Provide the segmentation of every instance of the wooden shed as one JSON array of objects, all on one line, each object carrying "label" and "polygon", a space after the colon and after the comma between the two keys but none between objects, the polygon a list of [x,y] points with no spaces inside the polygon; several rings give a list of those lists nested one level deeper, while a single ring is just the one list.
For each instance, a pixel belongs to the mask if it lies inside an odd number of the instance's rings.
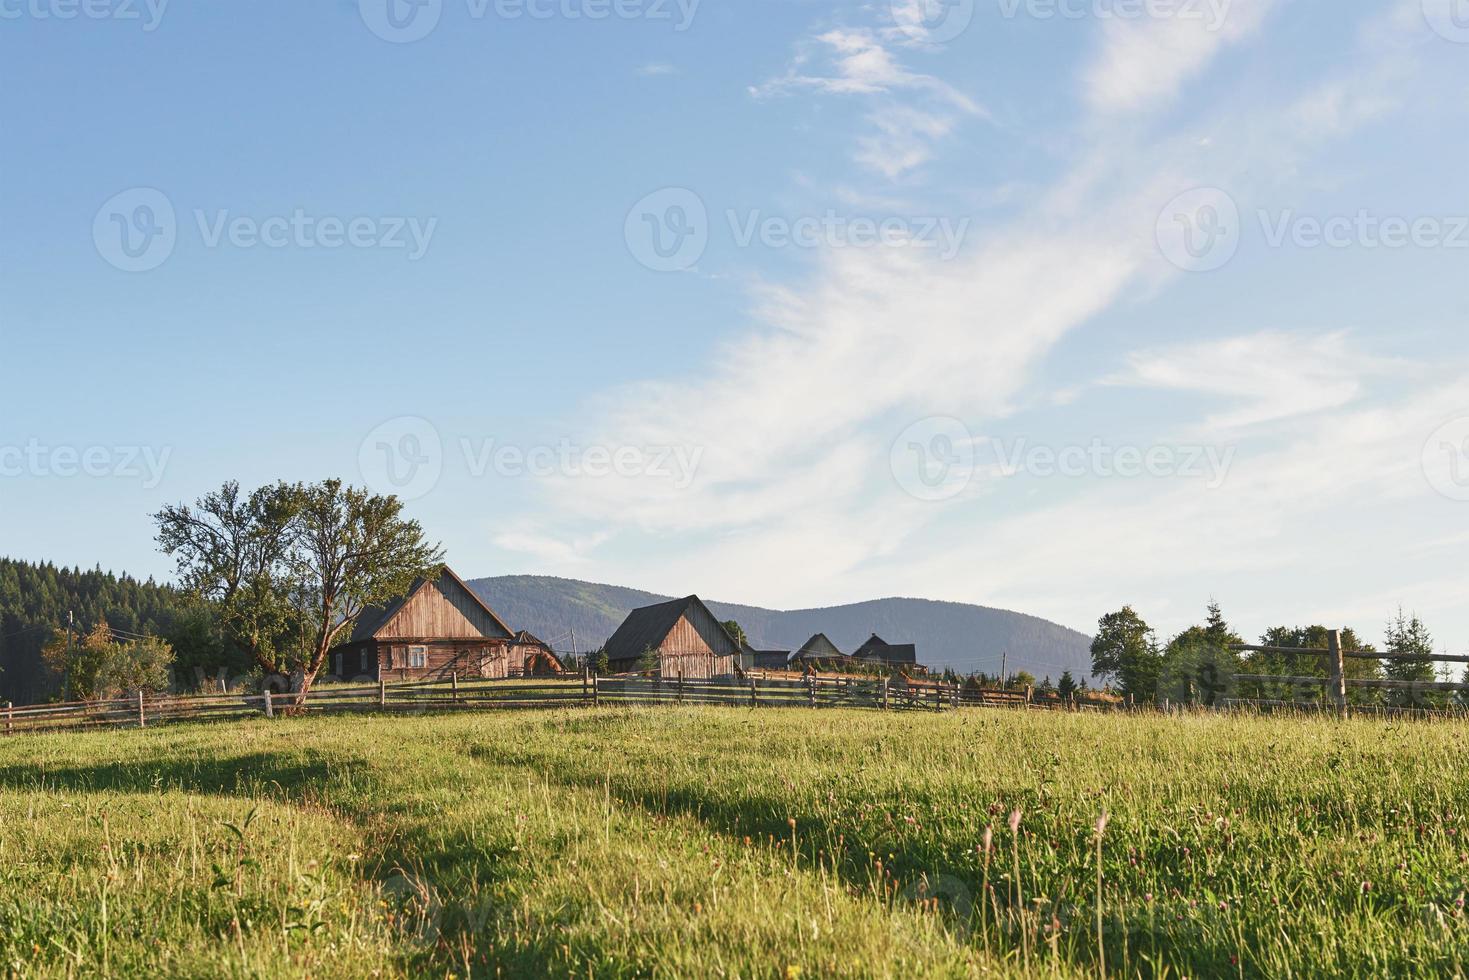
[{"label": "wooden shed", "polygon": [[791,658],[791,666],[799,668],[810,667],[814,668],[829,667],[841,667],[850,665],[852,659],[843,654],[822,632],[812,636]]},{"label": "wooden shed", "polygon": [[515,634],[511,647],[511,674],[518,672],[524,676],[554,676],[565,672],[565,666],[549,645],[527,630],[521,630]]},{"label": "wooden shed", "polygon": [[747,643],[741,644],[740,665],[742,669],[747,670],[782,671],[788,668],[791,655],[791,650],[757,650]]},{"label": "wooden shed", "polygon": [[875,633],[852,654],[852,659],[858,663],[903,671],[910,674],[926,672],[926,668],[917,662],[915,644],[889,644]]},{"label": "wooden shed", "polygon": [[361,613],[350,639],[331,654],[331,668],[338,677],[351,678],[390,679],[467,677],[502,678],[511,675],[513,632],[453,571],[445,567],[437,579],[417,581],[405,596],[385,606],[371,608]]},{"label": "wooden shed", "polygon": [[739,646],[697,595],[633,610],[603,648],[611,671],[620,673],[645,670],[650,663],[655,672],[664,677],[684,676],[690,680],[732,675],[740,650]]}]

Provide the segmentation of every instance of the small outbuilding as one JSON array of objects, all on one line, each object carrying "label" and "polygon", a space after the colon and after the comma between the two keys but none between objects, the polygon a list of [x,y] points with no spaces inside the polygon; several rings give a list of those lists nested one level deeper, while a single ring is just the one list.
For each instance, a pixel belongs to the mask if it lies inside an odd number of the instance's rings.
[{"label": "small outbuilding", "polygon": [[517,670],[524,676],[554,676],[565,672],[565,666],[549,645],[527,630],[522,630],[516,633],[511,645],[511,670],[513,675]]},{"label": "small outbuilding", "polygon": [[603,647],[609,670],[615,673],[650,671],[660,676],[705,679],[733,674],[741,648],[697,595],[690,596],[633,610]]},{"label": "small outbuilding", "polygon": [[852,654],[852,660],[860,664],[876,666],[892,670],[901,670],[909,673],[926,672],[926,667],[917,663],[915,644],[889,644],[875,633]]},{"label": "small outbuilding", "polygon": [[368,608],[359,617],[349,640],[332,651],[330,667],[337,676],[350,678],[391,679],[467,677],[496,678],[510,677],[513,631],[451,570],[445,566],[437,578],[417,581],[404,596],[384,606]]},{"label": "small outbuilding", "polygon": [[850,658],[843,654],[822,632],[812,636],[791,658],[790,662],[793,667],[800,668],[842,667],[850,664]]}]

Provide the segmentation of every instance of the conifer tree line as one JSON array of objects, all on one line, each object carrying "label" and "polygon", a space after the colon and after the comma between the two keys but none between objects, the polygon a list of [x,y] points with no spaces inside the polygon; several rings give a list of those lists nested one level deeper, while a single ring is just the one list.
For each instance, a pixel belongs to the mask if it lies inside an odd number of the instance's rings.
[{"label": "conifer tree line", "polygon": [[[206,610],[172,587],[96,569],[87,570],[0,557],[0,698],[20,704],[37,703],[72,695],[79,699],[96,695],[95,685],[154,686],[165,678],[188,689],[197,686],[203,676],[236,675],[248,669],[248,662],[226,643]],[[166,660],[162,671],[148,667]]]},{"label": "conifer tree line", "polygon": [[[1324,655],[1241,652],[1230,649],[1246,643],[1227,623],[1218,602],[1209,603],[1204,624],[1191,626],[1164,642],[1131,605],[1101,617],[1091,649],[1093,674],[1106,680],[1115,691],[1140,703],[1215,704],[1225,699],[1310,701],[1324,698],[1324,687],[1237,680],[1237,674],[1327,678],[1329,671]],[[1385,624],[1381,648],[1366,641],[1351,627],[1339,631],[1345,652],[1413,654],[1413,659],[1388,661],[1365,658],[1345,658],[1344,667],[1346,678],[1403,680],[1429,684],[1450,679],[1435,663],[1433,637],[1418,616],[1399,609]],[[1430,708],[1469,703],[1465,695],[1417,689],[1385,690],[1347,686],[1347,697],[1350,704]],[[1265,631],[1254,645],[1322,651],[1328,647],[1329,626],[1276,626]]]}]

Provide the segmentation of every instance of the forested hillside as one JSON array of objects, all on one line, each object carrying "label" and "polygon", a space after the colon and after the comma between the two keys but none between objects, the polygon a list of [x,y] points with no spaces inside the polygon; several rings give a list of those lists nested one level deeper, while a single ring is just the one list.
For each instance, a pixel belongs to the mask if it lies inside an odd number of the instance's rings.
[{"label": "forested hillside", "polygon": [[178,654],[176,669],[188,675],[196,665],[215,670],[222,666],[235,666],[235,658],[223,648],[203,613],[188,608],[179,594],[170,587],[94,569],[67,568],[0,558],[0,699],[22,704],[43,701],[58,692],[61,677],[46,667],[41,658],[42,648],[67,622],[72,613],[78,633],[85,633],[104,619],[119,636],[159,635],[170,641]]}]

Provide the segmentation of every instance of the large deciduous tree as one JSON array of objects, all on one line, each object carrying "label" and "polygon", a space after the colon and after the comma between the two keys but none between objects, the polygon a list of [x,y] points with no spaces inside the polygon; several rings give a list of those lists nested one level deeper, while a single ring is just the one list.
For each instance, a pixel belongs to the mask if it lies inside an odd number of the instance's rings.
[{"label": "large deciduous tree", "polygon": [[333,647],[347,637],[364,610],[403,595],[417,579],[435,577],[441,566],[442,550],[426,542],[419,523],[403,518],[401,501],[328,480],[315,484],[273,484],[242,496],[238,483],[230,482],[195,503],[166,507],[155,515],[160,549],[176,559],[182,585],[214,608],[220,626],[267,674],[288,678],[291,691],[305,697]]},{"label": "large deciduous tree", "polygon": [[1093,674],[1116,680],[1121,691],[1141,701],[1154,699],[1162,659],[1153,631],[1131,606],[1124,606],[1121,610],[1103,616],[1099,621],[1097,634],[1091,646]]}]

